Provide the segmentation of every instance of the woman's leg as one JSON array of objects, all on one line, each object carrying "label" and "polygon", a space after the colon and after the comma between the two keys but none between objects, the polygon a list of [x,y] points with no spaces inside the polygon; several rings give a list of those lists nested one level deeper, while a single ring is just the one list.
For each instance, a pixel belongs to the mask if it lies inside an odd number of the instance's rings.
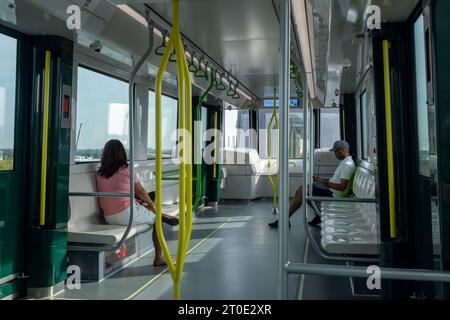
[{"label": "woman's leg", "polygon": [[163,255],[161,246],[159,241],[157,235],[155,224],[155,214],[144,207],[136,204],[135,209],[134,220],[134,224],[147,224],[153,226],[152,234],[152,238],[154,246],[155,252],[154,266],[158,266],[167,265]]},{"label": "woman's leg", "polygon": [[152,235],[155,251],[154,267],[155,266],[159,266],[166,265],[166,262],[162,252],[161,246],[158,239],[156,229],[154,225]]}]

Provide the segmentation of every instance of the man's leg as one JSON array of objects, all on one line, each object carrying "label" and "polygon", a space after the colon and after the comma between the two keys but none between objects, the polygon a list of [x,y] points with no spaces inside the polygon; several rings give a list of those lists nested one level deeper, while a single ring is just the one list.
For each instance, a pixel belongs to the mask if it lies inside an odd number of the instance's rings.
[{"label": "man's leg", "polygon": [[[313,187],[313,196],[324,197],[328,197],[332,196],[331,192],[327,186],[323,184],[316,182],[314,182]],[[320,224],[321,223],[321,219],[316,209],[320,208],[321,205],[320,202],[315,202],[315,204],[316,208],[313,207],[313,208],[315,212],[315,216],[312,221],[308,222],[309,225],[316,226]]]},{"label": "man's leg", "polygon": [[166,265],[166,262],[162,253],[161,245],[160,244],[157,235],[156,228],[157,227],[153,226],[152,238],[153,240],[155,251],[154,267],[155,266],[161,266]]},{"label": "man's leg", "polygon": [[[289,207],[289,218],[301,207],[302,203],[302,194],[303,190],[302,187],[299,187],[296,192],[293,199],[292,200]],[[274,221],[268,225],[272,228],[278,228],[278,220]],[[289,226],[291,226],[290,224],[289,222]]]},{"label": "man's leg", "polygon": [[290,204],[289,209],[289,217],[290,217],[300,208],[302,204],[302,200],[303,192],[302,186],[300,186],[297,190]]}]

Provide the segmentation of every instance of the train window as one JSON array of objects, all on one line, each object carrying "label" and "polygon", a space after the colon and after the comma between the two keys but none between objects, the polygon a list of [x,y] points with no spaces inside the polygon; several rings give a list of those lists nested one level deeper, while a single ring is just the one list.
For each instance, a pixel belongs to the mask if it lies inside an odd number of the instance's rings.
[{"label": "train window", "polygon": [[16,81],[17,77],[16,73],[17,63],[17,40],[2,34],[0,34],[0,171],[6,171],[13,170],[14,154],[15,104],[16,106]]},{"label": "train window", "polygon": [[367,92],[365,91],[361,94],[360,99],[360,118],[361,130],[360,134],[361,140],[361,158],[367,160],[368,158],[368,145],[369,141],[368,132],[368,123],[367,96]]},{"label": "train window", "polygon": [[321,148],[330,148],[333,146],[334,142],[340,139],[340,113],[339,108],[322,108],[320,111],[320,142]]},{"label": "train window", "polygon": [[430,153],[428,111],[427,96],[427,86],[426,55],[425,57],[426,49],[426,45],[424,33],[424,20],[422,14],[414,24],[415,64],[416,96],[417,116],[418,134],[419,166],[420,174],[426,176],[430,176],[429,159]]},{"label": "train window", "polygon": [[[177,136],[176,136],[178,124],[178,100],[162,95],[162,150],[163,158],[167,158],[176,157],[176,142]],[[149,91],[149,106],[148,119],[149,123],[148,132],[148,142],[147,155],[149,159],[154,159],[156,150],[155,121],[155,94],[153,91]]]},{"label": "train window", "polygon": [[106,142],[111,139],[117,139],[123,142],[126,149],[128,148],[129,122],[128,89],[128,84],[125,82],[79,66],[78,72],[77,107],[77,122],[76,149],[75,162],[92,162],[100,160],[103,147]]},{"label": "train window", "polygon": [[224,142],[225,148],[231,149],[240,148],[250,148],[250,134],[249,125],[249,110],[225,110],[224,113],[225,122],[224,133]]},{"label": "train window", "polygon": [[[258,125],[259,133],[259,153],[261,158],[266,159],[270,156],[270,158],[276,158],[277,154],[277,149],[273,146],[278,146],[277,136],[275,130],[273,130],[276,126],[272,126],[271,136],[272,146],[270,151],[270,155],[268,155],[267,142],[268,136],[267,129],[273,114],[273,109],[259,109],[259,121]],[[291,108],[289,115],[290,115],[290,127],[289,138],[290,136],[289,155],[290,159],[299,159],[302,157],[303,135],[303,113],[301,109],[295,109]],[[277,112],[278,120],[279,118],[279,113]]]},{"label": "train window", "polygon": [[[273,108],[274,104],[274,100],[272,99],[264,99],[263,101],[264,107],[271,108]],[[290,105],[291,109],[300,107],[300,101],[296,99],[291,99],[290,101]],[[276,100],[277,105],[277,109],[279,106],[279,99]]]}]

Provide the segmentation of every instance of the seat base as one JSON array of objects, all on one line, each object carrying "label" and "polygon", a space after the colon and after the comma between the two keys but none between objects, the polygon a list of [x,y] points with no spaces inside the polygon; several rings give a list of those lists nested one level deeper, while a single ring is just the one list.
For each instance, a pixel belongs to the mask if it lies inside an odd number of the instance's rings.
[{"label": "seat base", "polygon": [[79,267],[81,271],[81,282],[98,282],[111,275],[124,267],[126,264],[135,259],[142,256],[151,249],[151,235],[149,231],[146,232],[138,235],[129,237],[122,249],[116,252],[110,251],[102,251],[101,246],[92,244],[72,243],[68,246],[68,255],[69,265],[75,265]]}]

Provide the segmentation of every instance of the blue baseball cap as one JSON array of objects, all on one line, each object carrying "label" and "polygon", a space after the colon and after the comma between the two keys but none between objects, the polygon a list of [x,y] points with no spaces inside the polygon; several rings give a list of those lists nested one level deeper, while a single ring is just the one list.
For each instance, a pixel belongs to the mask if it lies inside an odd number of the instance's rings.
[{"label": "blue baseball cap", "polygon": [[332,149],[329,150],[332,152],[336,152],[337,150],[344,149],[348,149],[350,148],[350,144],[349,146],[348,142],[341,140],[335,142]]}]

